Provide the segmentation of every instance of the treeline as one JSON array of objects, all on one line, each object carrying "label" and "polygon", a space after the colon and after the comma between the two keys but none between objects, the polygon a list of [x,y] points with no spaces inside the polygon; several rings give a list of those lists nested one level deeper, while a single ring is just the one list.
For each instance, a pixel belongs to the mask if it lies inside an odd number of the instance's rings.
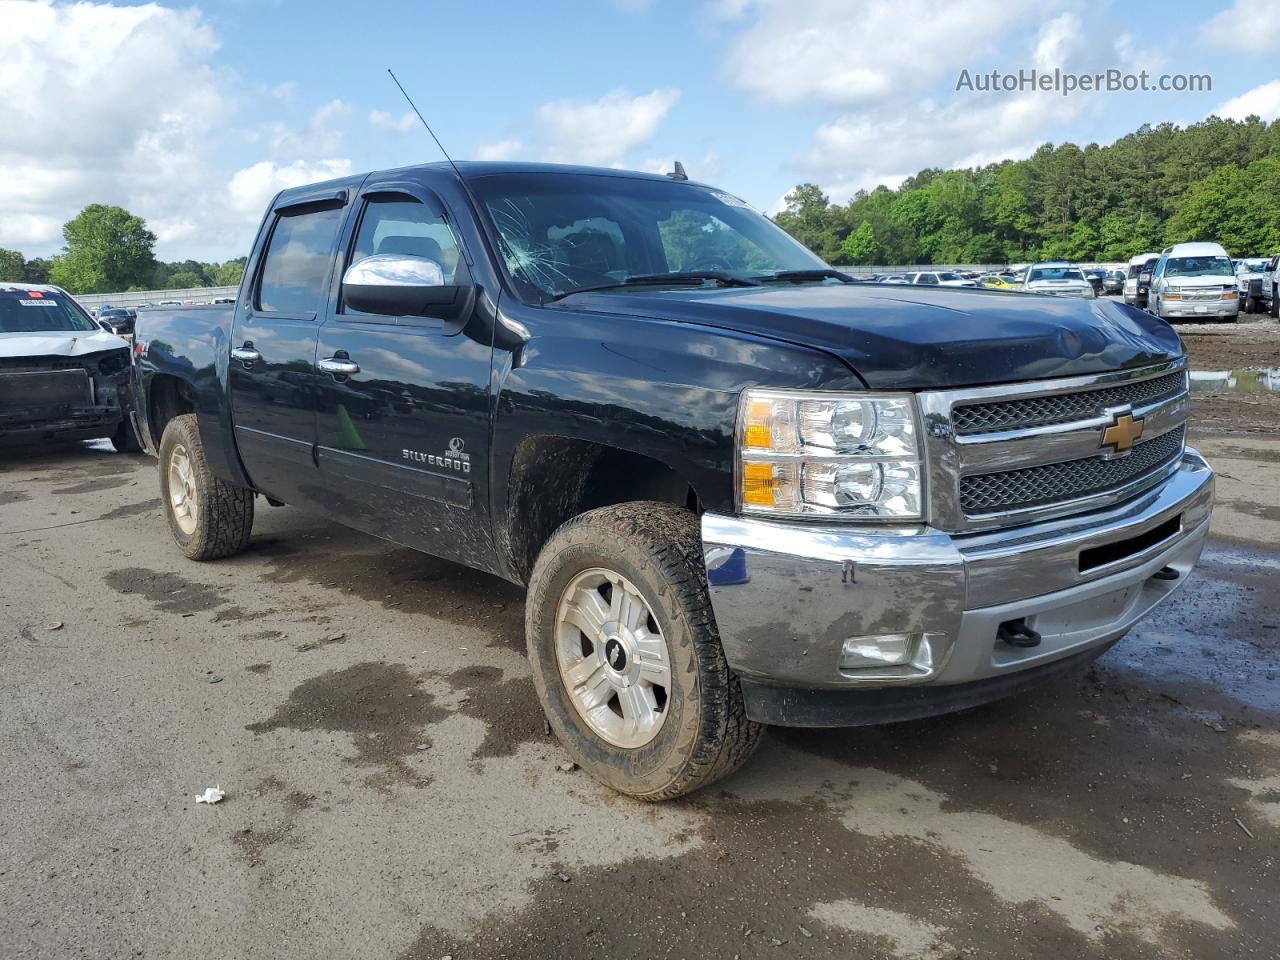
[{"label": "treeline", "polygon": [[787,208],[776,216],[777,223],[829,262],[846,264],[995,263],[1061,258],[1084,261],[1118,261],[1180,241],[1213,240],[1223,244],[1234,257],[1280,252],[1280,119],[1268,125],[1254,116],[1240,122],[1213,117],[1182,129],[1173,124],[1147,125],[1109,145],[1044,144],[1030,158],[973,169],[921,171],[894,190],[883,186],[856,194],[847,205],[834,204],[813,184],[800,184],[786,198]]},{"label": "treeline", "polygon": [[136,290],[158,290],[239,285],[247,258],[243,257],[219,263],[210,263],[188,260],[177,262],[160,262],[154,256],[155,236],[147,229],[145,221],[120,207],[92,204],[63,226],[64,246],[62,253],[50,259],[36,258],[28,260],[18,251],[0,249],[0,281],[55,284],[75,294],[109,293]]}]

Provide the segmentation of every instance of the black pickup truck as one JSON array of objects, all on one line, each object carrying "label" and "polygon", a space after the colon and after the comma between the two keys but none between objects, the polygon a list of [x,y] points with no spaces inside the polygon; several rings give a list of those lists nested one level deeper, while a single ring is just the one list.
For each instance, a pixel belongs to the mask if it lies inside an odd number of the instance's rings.
[{"label": "black pickup truck", "polygon": [[1180,341],[1168,324],[1122,304],[985,291],[856,283],[818,259],[737,197],[678,177],[535,164],[470,163],[409,167],[283,191],[267,209],[235,305],[142,311],[137,323],[139,433],[158,460],[173,539],[189,558],[205,561],[239,552],[249,541],[256,497],[319,512],[336,522],[527,585],[527,651],[549,723],[573,758],[607,785],[647,800],[674,797],[724,776],[751,755],[764,725],[850,726],[920,717],[988,701],[1097,656],[1181,583],[1198,559],[1209,526],[1214,473],[1185,442],[1189,382]]}]

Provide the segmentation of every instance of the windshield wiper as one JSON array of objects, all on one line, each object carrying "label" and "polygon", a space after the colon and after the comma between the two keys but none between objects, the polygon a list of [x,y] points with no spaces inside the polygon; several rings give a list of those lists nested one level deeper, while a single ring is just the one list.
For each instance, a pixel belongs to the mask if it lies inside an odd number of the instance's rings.
[{"label": "windshield wiper", "polygon": [[716,282],[722,286],[743,287],[760,286],[760,280],[724,271],[709,270],[666,273],[662,274],[646,274],[630,276],[621,281],[572,289],[549,297],[546,302],[556,301],[574,294],[615,289],[631,286],[654,285],[700,285],[709,281]]},{"label": "windshield wiper", "polygon": [[785,270],[757,278],[760,282],[794,282],[817,281],[828,279],[836,279],[846,283],[855,283],[860,282],[849,274],[830,268],[815,268],[809,269]]}]

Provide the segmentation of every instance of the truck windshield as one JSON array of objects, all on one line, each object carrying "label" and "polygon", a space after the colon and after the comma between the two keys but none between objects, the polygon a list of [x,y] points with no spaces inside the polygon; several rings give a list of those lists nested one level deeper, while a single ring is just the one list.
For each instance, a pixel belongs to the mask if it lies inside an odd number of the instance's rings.
[{"label": "truck windshield", "polygon": [[1172,257],[1167,261],[1166,270],[1166,276],[1172,277],[1177,276],[1194,277],[1199,276],[1234,276],[1230,261],[1227,257],[1211,256],[1196,256],[1194,257]]},{"label": "truck windshield", "polygon": [[828,270],[826,264],[765,217],[730,194],[688,183],[594,174],[530,173],[485,175],[469,181],[495,226],[500,253],[509,274],[526,299],[541,300],[577,290],[623,282],[629,277],[673,273],[717,272],[745,277],[767,276],[783,271]]},{"label": "truck windshield", "polygon": [[1269,264],[1269,260],[1264,259],[1252,259],[1243,261],[1238,269],[1239,273],[1259,273],[1264,272]]},{"label": "truck windshield", "polygon": [[1080,270],[1075,268],[1054,267],[1032,269],[1028,282],[1047,280],[1071,280],[1082,281],[1084,277]]},{"label": "truck windshield", "polygon": [[0,333],[73,332],[92,332],[100,329],[74,302],[64,295],[47,291],[0,290]]}]

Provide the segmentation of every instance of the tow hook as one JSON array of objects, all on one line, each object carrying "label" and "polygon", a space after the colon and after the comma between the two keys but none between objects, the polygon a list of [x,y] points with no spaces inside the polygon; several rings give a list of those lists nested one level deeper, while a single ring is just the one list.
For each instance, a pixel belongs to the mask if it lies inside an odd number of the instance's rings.
[{"label": "tow hook", "polygon": [[1018,619],[1002,622],[998,628],[997,639],[1012,646],[1020,648],[1032,648],[1038,646],[1041,642],[1041,634],[1029,626],[1023,617]]},{"label": "tow hook", "polygon": [[1165,566],[1152,575],[1152,579],[1164,581],[1174,581],[1180,578],[1180,572],[1169,566]]}]

